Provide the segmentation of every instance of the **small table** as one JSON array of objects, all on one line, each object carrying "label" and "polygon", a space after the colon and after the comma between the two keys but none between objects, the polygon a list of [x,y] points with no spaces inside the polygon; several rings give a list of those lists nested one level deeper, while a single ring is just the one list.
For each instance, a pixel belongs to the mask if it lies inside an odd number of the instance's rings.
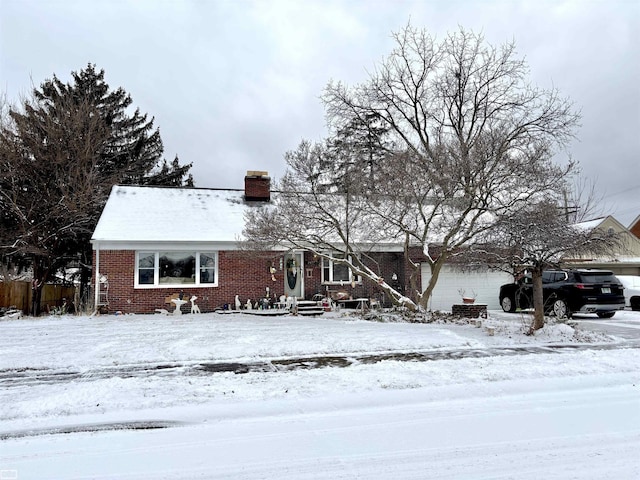
[{"label": "small table", "polygon": [[363,310],[369,307],[369,303],[370,299],[368,298],[358,298],[354,299],[345,299],[337,300],[337,302],[340,306],[344,308],[359,309]]}]

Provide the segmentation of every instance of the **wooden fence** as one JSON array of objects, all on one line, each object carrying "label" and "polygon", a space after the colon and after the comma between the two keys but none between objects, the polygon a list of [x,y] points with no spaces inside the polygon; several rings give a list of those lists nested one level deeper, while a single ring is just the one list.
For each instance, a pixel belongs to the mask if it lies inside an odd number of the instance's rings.
[{"label": "wooden fence", "polygon": [[[8,282],[0,282],[0,307],[15,307],[23,311],[25,315],[31,315],[33,295],[30,282],[20,281],[12,281]],[[40,312],[47,313],[58,307],[62,306],[65,298],[68,305],[74,300],[75,294],[75,287],[71,287],[52,284],[45,284],[42,288],[40,304]]]}]

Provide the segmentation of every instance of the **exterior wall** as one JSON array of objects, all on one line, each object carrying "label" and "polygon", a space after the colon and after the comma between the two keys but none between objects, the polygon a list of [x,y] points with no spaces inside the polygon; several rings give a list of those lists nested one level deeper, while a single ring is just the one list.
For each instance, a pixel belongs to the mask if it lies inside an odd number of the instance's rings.
[{"label": "exterior wall", "polygon": [[632,234],[636,236],[638,238],[640,238],[640,221],[638,221],[632,226],[630,230]]},{"label": "exterior wall", "polygon": [[209,310],[228,304],[234,308],[236,294],[244,306],[248,298],[254,303],[260,298],[265,298],[269,287],[269,299],[278,299],[283,292],[284,286],[283,272],[279,270],[275,273],[276,282],[272,281],[269,269],[280,255],[273,252],[222,251],[218,252],[219,263],[219,286],[211,289],[214,300],[211,304]]},{"label": "exterior wall", "polygon": [[[134,288],[135,264],[135,250],[100,250],[100,275],[107,275],[109,283],[108,299],[110,312],[120,311],[124,313],[154,313],[159,307],[171,310],[176,307],[164,303],[165,298],[182,290],[187,301],[192,294],[198,297],[196,303],[202,312],[211,311],[226,304],[234,305],[235,295],[239,295],[245,304],[247,298],[251,298],[253,302],[260,297],[264,297],[266,285],[271,287],[272,280],[268,269],[274,253],[262,254],[255,254],[239,251],[221,251],[218,255],[218,287],[196,287],[182,286],[155,288]],[[190,302],[182,306],[183,313],[190,311]]]},{"label": "exterior wall", "polygon": [[[268,294],[272,300],[277,300],[284,292],[284,271],[280,268],[283,252],[218,251],[218,287],[195,287],[183,286],[156,288],[134,288],[135,262],[135,250],[100,250],[99,274],[108,276],[109,286],[108,299],[110,312],[120,311],[124,313],[154,313],[157,308],[171,310],[175,307],[164,303],[165,298],[182,290],[186,301],[192,294],[198,297],[196,303],[203,313],[210,312],[227,304],[234,308],[236,294],[244,306],[248,298],[254,303]],[[349,284],[323,285],[321,274],[321,260],[315,257],[309,252],[305,252],[303,269],[305,298],[310,299],[316,294],[326,295],[328,291],[343,291],[354,298],[376,298],[387,304],[379,288],[373,282],[365,280],[354,287]],[[391,284],[403,292],[408,284],[408,271],[401,253],[374,253],[366,260],[372,270],[380,274]],[[185,314],[190,311],[190,302],[182,306],[182,310]],[[275,267],[274,282],[270,272],[270,267]],[[395,282],[391,280],[394,272],[398,278]],[[96,265],[96,252],[92,263]]]},{"label": "exterior wall", "polygon": [[452,307],[452,314],[455,316],[459,316],[465,318],[487,318],[487,305],[463,304],[454,304]]},{"label": "exterior wall", "polygon": [[[305,273],[305,298],[310,299],[315,294],[326,296],[339,291],[346,292],[351,298],[374,298],[387,306],[391,305],[376,283],[365,279],[353,286],[349,283],[339,284],[322,284],[321,259],[315,257],[309,252],[305,252]],[[406,264],[402,253],[388,252],[374,252],[369,254],[362,260],[370,269],[381,276],[392,286],[404,294],[408,288],[410,271]],[[395,272],[397,279],[392,279]],[[418,278],[418,286],[421,280]]]},{"label": "exterior wall", "polygon": [[[501,285],[513,282],[513,276],[508,273],[486,269],[472,270],[462,270],[451,265],[444,265],[441,272],[429,302],[429,310],[436,311],[452,311],[453,305],[460,304],[462,300],[461,290],[470,296],[476,294],[476,304],[486,305],[490,311],[500,309],[499,300],[499,289]],[[422,264],[423,289],[425,289],[431,276],[430,269],[427,264]]]}]

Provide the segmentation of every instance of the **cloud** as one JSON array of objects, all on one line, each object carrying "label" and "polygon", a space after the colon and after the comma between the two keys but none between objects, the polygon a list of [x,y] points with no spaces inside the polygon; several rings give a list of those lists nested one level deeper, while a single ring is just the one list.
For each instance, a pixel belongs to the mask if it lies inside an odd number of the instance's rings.
[{"label": "cloud", "polygon": [[178,154],[183,162],[194,162],[193,172],[198,186],[241,188],[245,169],[269,170],[276,178],[284,173],[284,152],[295,148],[301,139],[319,140],[325,133],[325,119],[319,96],[331,78],[353,85],[363,81],[393,46],[391,35],[410,21],[414,27],[426,28],[439,39],[460,27],[483,32],[487,41],[497,45],[512,39],[531,67],[531,80],[542,87],[555,87],[574,100],[583,113],[583,124],[571,149],[572,156],[581,162],[584,174],[598,180],[600,190],[612,200],[611,213],[624,215],[623,224],[640,214],[637,168],[640,122],[640,9],[638,3],[624,0],[558,1],[454,0],[450,1],[394,0],[240,0],[230,1],[108,0],[88,2],[84,0],[3,0],[0,21],[0,66],[3,90],[13,99],[54,74],[65,80],[90,61],[105,69],[107,82],[114,88],[121,86],[132,95],[135,105],[153,117],[160,128],[168,160]]}]

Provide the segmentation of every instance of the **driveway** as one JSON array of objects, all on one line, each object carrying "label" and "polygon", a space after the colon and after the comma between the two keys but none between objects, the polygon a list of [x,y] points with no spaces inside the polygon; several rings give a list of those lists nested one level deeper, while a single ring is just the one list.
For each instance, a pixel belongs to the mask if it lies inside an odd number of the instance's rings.
[{"label": "driveway", "polygon": [[612,319],[601,319],[594,315],[574,315],[573,320],[577,323],[578,328],[608,334],[625,340],[636,341],[640,341],[640,312],[622,311],[617,313]]}]

